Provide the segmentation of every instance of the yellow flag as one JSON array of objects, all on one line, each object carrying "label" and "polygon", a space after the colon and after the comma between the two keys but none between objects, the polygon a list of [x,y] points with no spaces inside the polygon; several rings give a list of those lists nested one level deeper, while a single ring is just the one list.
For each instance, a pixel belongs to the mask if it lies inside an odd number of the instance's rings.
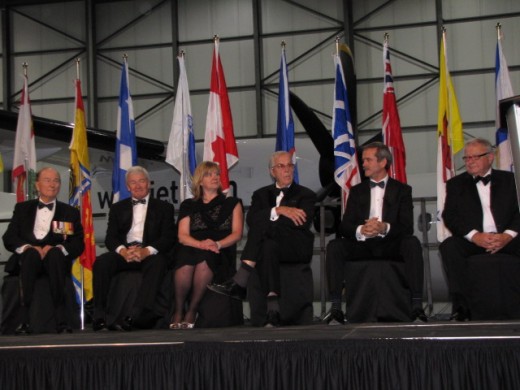
[{"label": "yellow flag", "polygon": [[445,31],[442,36],[439,60],[439,66],[440,70],[439,81],[438,126],[437,125],[438,137],[437,168],[437,238],[440,243],[452,234],[444,224],[442,217],[446,193],[446,182],[455,175],[453,156],[464,148],[464,144],[462,122],[460,115],[457,101],[447,64],[446,54]]},{"label": "yellow flag", "polygon": [[72,270],[72,275],[75,286],[80,286],[82,265],[83,267],[83,288],[86,301],[90,300],[93,296],[92,285],[92,267],[96,257],[95,239],[93,225],[91,198],[91,189],[90,166],[88,152],[84,106],[81,93],[81,86],[79,78],[76,82],[76,98],[75,121],[71,143],[69,148],[71,152],[70,170],[71,174],[70,179],[69,204],[70,204],[80,209],[81,216],[81,220],[84,230],[84,237],[85,249],[79,259],[74,262]]}]

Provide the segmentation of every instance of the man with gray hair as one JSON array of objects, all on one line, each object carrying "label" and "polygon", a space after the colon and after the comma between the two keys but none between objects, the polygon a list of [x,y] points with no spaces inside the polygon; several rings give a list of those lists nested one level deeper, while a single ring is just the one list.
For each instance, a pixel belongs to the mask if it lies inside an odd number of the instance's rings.
[{"label": "man with gray hair", "polygon": [[[135,166],[129,169],[126,174],[126,184],[131,196],[112,205],[110,209],[105,244],[109,251],[97,257],[93,269],[94,309],[93,331],[99,331],[104,329],[130,331],[136,323],[137,318],[156,318],[153,311],[156,296],[167,268],[167,254],[172,249],[176,239],[174,219],[174,206],[165,201],[151,198],[149,194],[150,190],[150,181],[148,172],[143,167]],[[111,280],[117,273],[126,270],[139,270],[144,276],[132,310],[120,323],[106,324],[106,313],[107,301]],[[154,324],[141,324],[141,327],[146,327]]]},{"label": "man with gray hair", "polygon": [[467,258],[472,255],[488,253],[506,253],[520,256],[520,240],[518,236],[520,229],[520,215],[514,176],[511,172],[492,169],[494,158],[493,148],[488,140],[477,138],[466,143],[463,157],[466,171],[449,180],[446,187],[446,196],[443,217],[446,226],[453,235],[441,243],[440,250],[447,275],[449,289],[452,300],[452,320],[462,321],[471,320],[467,297]]},{"label": "man with gray hair", "polygon": [[233,278],[222,284],[214,284],[207,286],[210,290],[239,299],[244,299],[246,294],[246,288],[250,272],[256,267],[263,288],[267,296],[267,313],[265,327],[276,327],[281,325],[278,300],[280,292],[280,262],[289,263],[310,263],[312,256],[314,235],[310,230],[312,222],[316,200],[316,196],[314,192],[305,187],[293,182],[295,166],[292,160],[292,153],[279,151],[272,154],[269,164],[269,171],[275,183],[258,189],[253,193],[251,205],[246,220],[249,230],[246,244],[241,257],[241,266]]}]

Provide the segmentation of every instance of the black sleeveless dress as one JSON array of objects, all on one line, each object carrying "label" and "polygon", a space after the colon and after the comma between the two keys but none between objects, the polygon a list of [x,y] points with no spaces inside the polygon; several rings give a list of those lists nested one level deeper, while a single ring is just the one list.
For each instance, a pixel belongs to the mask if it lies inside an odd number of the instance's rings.
[{"label": "black sleeveless dress", "polygon": [[[187,199],[181,203],[178,220],[179,221],[188,216],[190,217],[190,235],[198,240],[211,239],[215,241],[221,240],[230,234],[232,230],[232,221],[233,211],[236,205],[242,201],[240,199],[223,195],[219,195],[207,204],[201,200]],[[230,256],[234,256],[235,246],[220,249],[220,254],[184,245],[179,243],[175,251],[175,267],[176,269],[186,265],[195,265],[205,260],[215,275],[221,266],[224,259],[228,260]],[[228,252],[233,251],[233,254]]]}]

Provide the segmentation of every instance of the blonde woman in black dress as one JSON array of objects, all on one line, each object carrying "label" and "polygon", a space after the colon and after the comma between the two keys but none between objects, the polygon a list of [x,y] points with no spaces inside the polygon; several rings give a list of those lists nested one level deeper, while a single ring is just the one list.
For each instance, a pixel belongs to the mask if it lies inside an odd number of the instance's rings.
[{"label": "blonde woman in black dress", "polygon": [[[243,226],[243,208],[240,200],[233,197],[227,197],[223,194],[220,179],[220,170],[218,164],[208,161],[204,161],[198,165],[194,173],[192,185],[193,198],[184,200],[180,207],[178,222],[178,238],[179,244],[175,252],[175,272],[174,276],[175,292],[175,311],[170,324],[170,329],[188,329],[193,328],[196,318],[198,306],[206,291],[207,285],[211,282],[230,248],[242,238]],[[185,312],[186,301],[191,290],[189,301]]]}]

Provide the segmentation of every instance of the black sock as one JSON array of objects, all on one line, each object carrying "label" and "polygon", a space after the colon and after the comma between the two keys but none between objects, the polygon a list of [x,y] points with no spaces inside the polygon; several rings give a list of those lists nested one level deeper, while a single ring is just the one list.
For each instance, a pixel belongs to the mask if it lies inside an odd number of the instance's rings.
[{"label": "black sock", "polygon": [[267,299],[267,310],[270,311],[274,311],[279,312],[279,303],[278,296],[274,295],[272,296],[268,296]]},{"label": "black sock", "polygon": [[331,310],[335,310],[342,311],[341,294],[331,294],[333,293],[330,294]]},{"label": "black sock", "polygon": [[252,267],[247,264],[243,262],[242,263],[235,275],[233,276],[233,280],[240,286],[246,288],[247,284],[250,274],[253,269]]},{"label": "black sock", "polygon": [[422,304],[422,298],[412,298],[412,309],[415,310],[421,310],[423,309]]}]

